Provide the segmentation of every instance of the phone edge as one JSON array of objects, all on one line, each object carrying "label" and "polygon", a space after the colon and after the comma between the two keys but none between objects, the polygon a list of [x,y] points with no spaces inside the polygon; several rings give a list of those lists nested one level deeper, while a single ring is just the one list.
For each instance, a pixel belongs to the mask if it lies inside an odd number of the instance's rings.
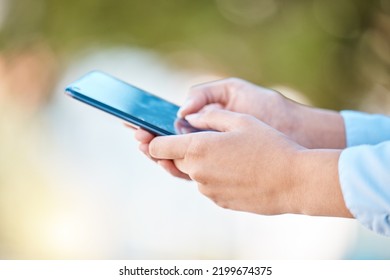
[{"label": "phone edge", "polygon": [[160,129],[142,121],[132,117],[121,114],[121,111],[106,105],[93,99],[86,96],[72,89],[72,85],[65,88],[65,94],[70,97],[78,101],[91,106],[118,118],[125,121],[137,126],[157,136],[168,136],[173,134],[165,130]]}]

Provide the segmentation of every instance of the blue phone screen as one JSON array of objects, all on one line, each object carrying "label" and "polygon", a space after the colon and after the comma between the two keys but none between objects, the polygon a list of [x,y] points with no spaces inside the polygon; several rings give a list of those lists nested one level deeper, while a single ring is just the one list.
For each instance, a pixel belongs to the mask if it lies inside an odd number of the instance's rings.
[{"label": "blue phone screen", "polygon": [[67,87],[66,91],[72,96],[77,99],[137,125],[157,135],[168,135],[188,133],[198,131],[200,131],[190,126],[186,120],[176,118],[179,107],[174,104],[122,81],[104,73],[97,71],[89,73]]}]

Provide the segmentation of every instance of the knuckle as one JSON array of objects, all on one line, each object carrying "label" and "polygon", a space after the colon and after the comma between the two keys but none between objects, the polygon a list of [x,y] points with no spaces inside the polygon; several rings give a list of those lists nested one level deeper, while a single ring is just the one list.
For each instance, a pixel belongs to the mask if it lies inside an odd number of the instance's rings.
[{"label": "knuckle", "polygon": [[243,80],[239,78],[235,77],[230,77],[226,79],[226,82],[233,85],[235,84],[239,84],[243,82]]},{"label": "knuckle", "polygon": [[207,120],[211,118],[215,112],[216,110],[215,108],[211,108],[209,107],[208,109],[203,111],[202,114],[202,118],[203,120]]},{"label": "knuckle", "polygon": [[215,201],[217,197],[215,193],[212,188],[206,185],[207,184],[198,183],[198,188],[199,192],[210,199],[215,202]]},{"label": "knuckle", "polygon": [[193,85],[195,86],[191,86],[189,89],[189,92],[188,93],[189,97],[193,97],[199,94],[201,90],[202,89],[206,86],[203,85]]},{"label": "knuckle", "polygon": [[239,114],[236,119],[236,124],[240,126],[245,126],[245,127],[252,124],[254,120],[254,118],[252,116],[244,114]]},{"label": "knuckle", "polygon": [[204,154],[204,146],[203,142],[198,140],[197,138],[191,137],[191,139],[186,152],[185,158],[188,159],[192,159],[190,160],[196,159],[200,157]]},{"label": "knuckle", "polygon": [[223,200],[219,200],[215,201],[214,199],[214,202],[220,207],[224,209],[230,209],[229,203]]},{"label": "knuckle", "polygon": [[202,163],[206,153],[207,147],[203,142],[197,139],[195,140],[193,139],[190,143],[187,149],[184,159],[186,163],[190,168],[189,172],[189,176],[195,181],[199,183],[205,183],[206,181],[207,176],[206,171],[203,164]]},{"label": "knuckle", "polygon": [[207,92],[208,89],[213,86],[215,82],[207,82],[205,83],[197,84],[190,87],[189,90],[189,96],[192,97],[196,96],[203,93]]},{"label": "knuckle", "polygon": [[194,168],[191,172],[191,178],[195,181],[202,184],[202,186],[205,182],[204,174],[203,170],[202,170],[198,168]]},{"label": "knuckle", "polygon": [[236,77],[230,77],[225,80],[228,88],[229,90],[233,91],[240,87],[245,83],[244,80],[241,79]]},{"label": "knuckle", "polygon": [[228,198],[227,200],[225,194],[221,193],[217,194],[219,195],[214,194],[212,199],[215,204],[220,207],[224,209],[231,209],[230,204]]}]

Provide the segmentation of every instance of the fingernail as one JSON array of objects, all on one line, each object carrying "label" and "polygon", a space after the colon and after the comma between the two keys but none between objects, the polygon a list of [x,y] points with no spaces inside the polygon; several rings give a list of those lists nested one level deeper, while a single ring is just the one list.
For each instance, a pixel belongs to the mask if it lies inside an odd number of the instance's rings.
[{"label": "fingernail", "polygon": [[186,100],[182,106],[180,108],[177,113],[177,116],[180,118],[184,117],[182,116],[182,112],[187,109],[192,105],[193,101],[192,99],[187,99],[189,100]]},{"label": "fingernail", "polygon": [[194,113],[196,114],[192,114],[185,116],[185,119],[190,122],[200,117],[200,114],[198,113]]}]

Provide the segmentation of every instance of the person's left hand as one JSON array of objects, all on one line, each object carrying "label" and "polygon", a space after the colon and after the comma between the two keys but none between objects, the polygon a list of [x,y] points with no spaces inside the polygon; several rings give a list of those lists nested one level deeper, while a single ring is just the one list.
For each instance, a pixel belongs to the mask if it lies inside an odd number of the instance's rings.
[{"label": "person's left hand", "polygon": [[294,182],[294,161],[298,151],[304,149],[281,133],[253,117],[248,115],[217,109],[212,109],[197,114],[189,115],[185,118],[194,126],[203,129],[215,130],[219,132],[207,131],[180,135],[155,137],[141,130],[137,131],[136,137],[141,143],[140,149],[162,164],[172,174],[184,178],[190,178],[198,183],[199,190],[205,195],[222,207],[226,208],[263,214],[299,213],[299,200],[302,195]]}]

